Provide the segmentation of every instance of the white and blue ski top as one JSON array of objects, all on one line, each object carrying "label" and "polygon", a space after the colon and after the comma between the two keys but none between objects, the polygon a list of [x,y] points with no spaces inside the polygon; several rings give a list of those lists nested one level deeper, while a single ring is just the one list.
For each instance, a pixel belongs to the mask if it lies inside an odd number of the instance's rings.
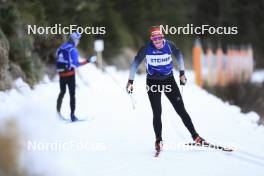
[{"label": "white and blue ski top", "polygon": [[155,79],[160,80],[165,79],[173,74],[172,72],[173,68],[173,61],[172,56],[173,54],[176,58],[179,68],[180,72],[184,72],[184,62],[183,57],[180,51],[173,42],[169,41],[170,40],[165,40],[164,43],[164,47],[160,49],[156,48],[150,40],[146,45],[141,48],[135,57],[131,65],[130,69],[129,80],[134,80],[135,74],[141,62],[145,59],[145,63],[147,74],[147,78],[150,79]]}]

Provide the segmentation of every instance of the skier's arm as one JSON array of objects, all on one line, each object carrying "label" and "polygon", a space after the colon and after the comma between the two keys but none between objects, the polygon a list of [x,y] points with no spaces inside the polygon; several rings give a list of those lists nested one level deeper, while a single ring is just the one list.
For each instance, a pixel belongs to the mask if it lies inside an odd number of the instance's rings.
[{"label": "skier's arm", "polygon": [[181,85],[185,85],[185,84],[187,80],[185,76],[185,72],[184,61],[183,56],[181,52],[173,42],[169,41],[168,41],[173,55],[175,56],[177,61],[180,74],[180,83]]},{"label": "skier's arm", "polygon": [[130,68],[129,79],[130,80],[134,80],[135,75],[137,71],[138,67],[140,64],[144,59],[146,55],[145,51],[146,49],[146,47],[142,47],[138,52],[133,61]]},{"label": "skier's arm", "polygon": [[130,70],[128,81],[126,87],[126,89],[128,93],[132,93],[133,91],[133,81],[139,65],[140,65],[140,64],[144,59],[146,55],[145,50],[146,52],[146,47],[142,47],[138,52],[133,61],[131,65]]},{"label": "skier's arm", "polygon": [[185,69],[184,65],[184,61],[183,56],[181,52],[173,42],[169,41],[169,45],[171,49],[172,53],[176,58],[178,65],[178,67],[180,71],[184,71]]},{"label": "skier's arm", "polygon": [[81,62],[80,63],[78,59],[79,57],[79,53],[77,49],[76,48],[72,48],[70,52],[71,57],[73,66],[77,67],[87,64],[88,62],[89,61],[85,60]]}]

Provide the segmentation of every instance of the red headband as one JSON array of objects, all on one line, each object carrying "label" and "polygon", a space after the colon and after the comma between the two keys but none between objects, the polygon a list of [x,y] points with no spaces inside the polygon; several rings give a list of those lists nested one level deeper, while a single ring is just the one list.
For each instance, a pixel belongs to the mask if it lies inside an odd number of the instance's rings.
[{"label": "red headband", "polygon": [[163,36],[162,32],[160,28],[161,27],[153,27],[150,29],[151,35],[151,37],[158,36]]}]

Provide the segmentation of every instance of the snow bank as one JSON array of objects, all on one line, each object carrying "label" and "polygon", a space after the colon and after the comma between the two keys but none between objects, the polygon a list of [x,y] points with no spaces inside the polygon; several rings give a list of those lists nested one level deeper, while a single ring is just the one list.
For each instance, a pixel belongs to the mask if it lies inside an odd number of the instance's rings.
[{"label": "snow bank", "polygon": [[[235,175],[262,175],[264,170],[264,160],[263,141],[264,128],[255,124],[259,117],[256,113],[242,114],[238,106],[232,106],[195,85],[192,71],[187,71],[188,83],[183,90],[183,97],[187,110],[192,118],[195,126],[201,136],[214,143],[231,144],[237,147],[239,151],[228,153],[199,150],[186,150],[174,147],[179,143],[191,142],[190,135],[166,98],[162,95],[163,112],[162,116],[164,145],[167,146],[158,159],[153,157],[154,153],[154,133],[152,127],[152,113],[145,89],[145,75],[136,75],[133,98],[136,102],[136,110],[132,109],[130,97],[126,93],[124,89],[128,78],[128,72],[119,72],[113,67],[108,67],[104,72],[98,71],[94,65],[86,65],[79,69],[77,75],[76,102],[76,115],[81,118],[89,117],[90,120],[74,123],[68,123],[57,118],[55,109],[57,96],[59,91],[58,78],[51,81],[46,78],[31,91],[20,79],[16,81],[17,88],[7,92],[0,92],[0,122],[12,117],[16,119],[22,130],[21,137],[22,146],[21,163],[30,168],[33,173],[40,173],[44,175],[115,175],[149,175],[153,176],[164,175]],[[69,97],[66,93],[61,112],[69,119]]]}]

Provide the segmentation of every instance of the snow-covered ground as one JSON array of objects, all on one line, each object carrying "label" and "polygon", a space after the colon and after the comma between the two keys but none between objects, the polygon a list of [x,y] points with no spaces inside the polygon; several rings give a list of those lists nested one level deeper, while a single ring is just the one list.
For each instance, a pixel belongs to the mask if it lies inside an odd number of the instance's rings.
[{"label": "snow-covered ground", "polygon": [[[86,65],[78,70],[76,97],[77,108],[76,113],[79,118],[89,118],[85,122],[69,123],[58,119],[55,110],[56,100],[59,89],[58,80],[49,81],[47,78],[32,91],[20,79],[16,83],[18,89],[0,93],[0,123],[9,118],[14,118],[19,124],[21,131],[22,146],[21,163],[35,173],[52,176],[84,175],[121,176],[127,175],[132,176],[144,175],[148,176],[169,175],[201,175],[205,176],[218,175],[246,175],[262,176],[264,172],[264,139],[264,128],[255,124],[259,117],[256,113],[242,114],[237,106],[232,106],[224,102],[195,85],[193,81],[194,77],[192,72],[187,72],[188,82],[183,91],[183,97],[187,110],[191,116],[195,126],[201,136],[214,143],[238,147],[237,151],[230,153],[198,149],[188,150],[179,146],[179,144],[192,141],[190,135],[164,95],[162,100],[163,106],[163,128],[164,150],[159,158],[154,158],[154,134],[152,126],[152,113],[145,89],[145,76],[136,76],[133,98],[136,102],[136,109],[132,109],[131,100],[124,89],[128,76],[128,72],[118,72],[113,68],[107,68],[107,72],[102,73],[92,65]],[[62,111],[66,118],[69,114],[69,97],[66,93]]]}]

